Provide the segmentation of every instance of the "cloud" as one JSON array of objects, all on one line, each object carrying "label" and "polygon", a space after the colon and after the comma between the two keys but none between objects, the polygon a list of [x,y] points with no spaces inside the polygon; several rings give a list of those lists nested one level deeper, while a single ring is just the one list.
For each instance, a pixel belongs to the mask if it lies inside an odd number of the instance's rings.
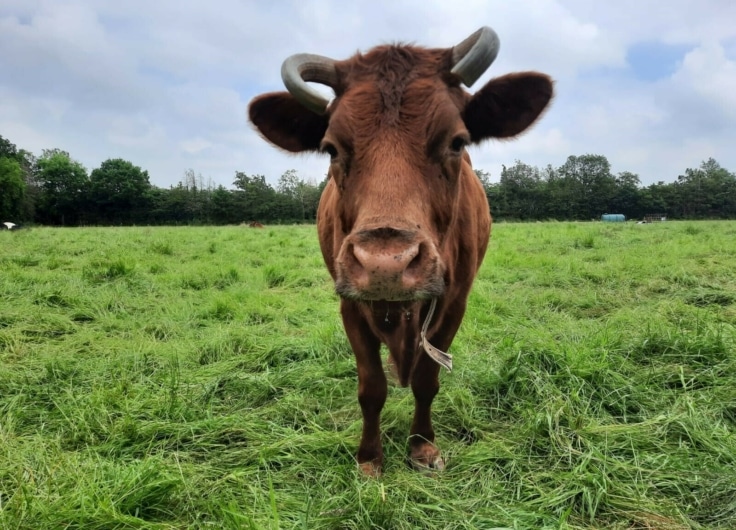
[{"label": "cloud", "polygon": [[90,7],[75,3],[53,2],[44,5],[43,9],[28,18],[8,16],[0,17],[0,42],[4,58],[2,77],[11,86],[29,96],[64,98],[84,110],[115,107],[121,110],[143,109],[152,103],[155,95],[137,70],[137,58],[115,42],[96,14]]},{"label": "cloud", "polygon": [[670,180],[710,155],[732,171],[736,169],[735,92],[736,3],[716,0],[674,0],[665,4],[625,0],[611,4],[574,0],[532,0],[523,3],[494,0],[469,0],[459,5],[439,0],[377,1],[296,0],[266,3],[224,0],[215,4],[186,0],[107,2],[96,0],[5,0],[0,6],[0,48],[4,51],[0,74],[0,135],[39,155],[43,148],[62,147],[92,170],[107,158],[122,157],[148,170],[155,185],[174,185],[188,168],[228,187],[236,170],[266,175],[273,184],[287,169],[297,169],[301,177],[322,179],[328,163],[318,155],[291,156],[268,145],[246,121],[246,104],[257,94],[281,89],[280,64],[289,54],[307,51],[342,58],[384,42],[405,41],[436,47],[453,46],[483,24],[492,25],[503,41],[498,60],[471,90],[476,90],[491,77],[514,71],[538,69],[555,77],[557,96],[552,107],[535,128],[514,142],[491,142],[472,150],[474,164],[498,177],[501,164],[512,164],[515,158],[536,166],[559,165],[570,155],[593,153],[607,155],[615,171],[639,172],[643,181]]},{"label": "cloud", "polygon": [[682,94],[690,99],[695,99],[715,113],[723,115],[723,125],[732,127],[736,116],[736,61],[732,60],[727,57],[723,46],[714,40],[708,40],[684,56],[680,69],[672,75],[672,83],[678,86]]},{"label": "cloud", "polygon": [[190,154],[196,154],[201,152],[209,148],[214,147],[212,143],[200,137],[185,140],[180,142],[180,146],[183,151]]}]

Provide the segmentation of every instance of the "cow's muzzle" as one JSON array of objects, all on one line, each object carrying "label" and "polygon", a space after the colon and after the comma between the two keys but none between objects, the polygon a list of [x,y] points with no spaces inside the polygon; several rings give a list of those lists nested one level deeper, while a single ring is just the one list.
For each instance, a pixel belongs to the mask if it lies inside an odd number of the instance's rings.
[{"label": "cow's muzzle", "polygon": [[337,259],[336,291],[342,297],[361,300],[382,300],[397,301],[427,299],[439,296],[444,292],[443,269],[438,251],[432,241],[418,233],[389,227],[360,229],[349,235],[344,241]]}]

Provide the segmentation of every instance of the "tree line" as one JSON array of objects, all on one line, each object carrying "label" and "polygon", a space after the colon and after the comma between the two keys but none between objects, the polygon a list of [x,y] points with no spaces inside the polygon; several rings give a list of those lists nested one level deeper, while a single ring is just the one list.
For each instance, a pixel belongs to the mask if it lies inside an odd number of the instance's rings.
[{"label": "tree line", "polygon": [[58,226],[155,224],[235,224],[254,221],[268,223],[313,221],[324,184],[300,179],[293,169],[280,176],[276,188],[269,184],[264,175],[250,175],[236,170],[232,188],[216,185],[191,169],[185,172],[180,182],[166,189],[152,185],[147,171],[124,159],[108,159],[90,172],[64,150],[47,148],[38,158],[0,136],[0,221],[8,220]]},{"label": "tree line", "polygon": [[[236,224],[253,221],[265,223],[313,222],[325,181],[302,180],[293,169],[281,175],[275,187],[267,182],[265,176],[236,171],[231,188],[213,184],[189,168],[177,185],[163,188],[152,185],[147,171],[124,159],[108,159],[90,172],[62,149],[46,149],[37,157],[0,136],[0,220],[63,226],[153,224]],[[723,168],[713,159],[706,160],[696,169],[689,168],[673,182],[642,186],[638,175],[628,172],[613,174],[607,159],[601,155],[569,156],[563,166],[539,168],[517,161],[510,167],[503,166],[499,182],[493,184],[487,171],[475,170],[483,185],[495,220],[597,220],[604,213],[622,213],[629,219],[639,219],[648,214],[660,213],[674,219],[736,218],[736,175]]]},{"label": "tree line", "polygon": [[627,171],[614,175],[605,156],[588,154],[580,156],[571,156],[557,169],[549,165],[542,169],[518,161],[511,167],[503,166],[499,183],[491,183],[484,172],[476,171],[484,185],[495,218],[510,220],[582,220],[599,219],[603,213],[624,214],[627,219],[641,219],[649,214],[663,214],[672,219],[736,219],[736,175],[722,167],[712,158],[702,162],[698,168],[688,168],[671,183],[661,182],[642,187],[639,176]]}]

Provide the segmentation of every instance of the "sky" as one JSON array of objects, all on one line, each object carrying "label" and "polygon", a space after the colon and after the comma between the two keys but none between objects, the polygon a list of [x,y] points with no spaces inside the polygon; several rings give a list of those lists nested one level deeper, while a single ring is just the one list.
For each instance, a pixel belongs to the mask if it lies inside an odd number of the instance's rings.
[{"label": "sky", "polygon": [[286,170],[295,169],[301,179],[321,181],[329,164],[324,154],[289,155],[267,144],[249,124],[246,115],[248,102],[260,93],[284,90],[279,74],[282,61],[292,53],[309,52],[343,59],[382,43],[409,42],[431,47],[452,47],[484,24],[493,27],[502,41],[498,59],[469,91],[479,90],[489,79],[515,71],[538,70],[554,78],[556,97],[544,117],[529,131],[514,141],[490,141],[470,149],[474,167],[489,172],[492,181],[498,181],[502,167],[518,160],[537,167],[560,166],[571,155],[597,154],[606,156],[615,174],[626,170],[638,174],[642,183],[668,182],[711,157],[730,171],[736,171],[736,2],[732,0],[530,0],[513,2],[506,0],[292,0],[153,0],[1,0],[0,13],[0,136],[39,156],[44,148],[62,148],[91,171],[108,158],[123,158],[148,171],[152,184],[163,187],[177,184],[189,168],[212,184],[231,187],[236,171],[264,175],[273,185]]}]

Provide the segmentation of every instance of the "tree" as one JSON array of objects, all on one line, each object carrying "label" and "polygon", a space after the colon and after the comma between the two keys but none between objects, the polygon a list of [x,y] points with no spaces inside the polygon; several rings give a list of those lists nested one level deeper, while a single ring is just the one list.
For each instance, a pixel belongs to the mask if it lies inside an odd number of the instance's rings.
[{"label": "tree", "polygon": [[323,190],[327,183],[327,177],[322,182],[318,183],[312,179],[302,182],[302,189],[301,194],[304,207],[304,219],[314,221],[316,217]]},{"label": "tree", "polygon": [[510,167],[502,166],[500,181],[500,189],[507,216],[521,220],[538,219],[542,217],[544,204],[543,196],[544,190],[544,183],[541,179],[538,168],[523,163],[518,160]]},{"label": "tree", "polygon": [[26,186],[23,176],[23,172],[20,164],[17,160],[3,156],[0,159],[0,221],[7,220],[17,220],[21,217],[22,205],[26,190]]},{"label": "tree", "polygon": [[682,199],[681,207],[683,217],[691,217],[700,218],[727,217],[736,213],[736,176],[720,166],[716,160],[712,158],[702,162],[698,169],[687,168],[684,175],[680,175],[675,184]]},{"label": "tree", "polygon": [[18,151],[16,146],[11,142],[0,135],[0,158],[8,158],[12,159],[17,160],[18,155]]},{"label": "tree", "polygon": [[12,142],[0,136],[0,159],[4,158],[18,163],[23,183],[22,187],[22,193],[19,192],[19,187],[14,176],[18,173],[6,163],[4,166],[5,176],[4,184],[0,185],[0,201],[10,202],[12,197],[13,207],[7,215],[11,215],[14,219],[23,221],[32,220],[34,216],[34,209],[38,194],[38,188],[36,180],[36,158],[26,150],[17,148]]},{"label": "tree", "polygon": [[43,151],[42,155],[37,162],[37,178],[39,189],[38,203],[36,208],[38,220],[44,223],[65,225],[70,224],[78,224],[82,219],[82,213],[85,209],[86,198],[89,182],[87,171],[81,163],[71,159],[67,152],[57,149]]},{"label": "tree", "polygon": [[610,164],[605,156],[599,155],[586,154],[581,156],[569,156],[567,160],[558,170],[559,177],[564,180],[564,184],[569,194],[568,199],[571,203],[573,219],[586,219],[599,218],[601,214],[606,213],[610,208],[612,199],[615,193],[615,180],[610,171]]},{"label": "tree", "polygon": [[323,187],[321,187],[315,180],[305,181],[299,178],[296,171],[292,169],[285,172],[279,179],[277,186],[277,190],[285,199],[283,209],[280,216],[285,219],[294,219],[299,221],[316,219],[316,213]]},{"label": "tree", "polygon": [[304,190],[302,181],[298,177],[296,170],[291,169],[283,173],[279,179],[276,190],[280,196],[277,202],[277,214],[280,219],[304,219],[305,213],[305,207],[303,194]]},{"label": "tree", "polygon": [[664,214],[671,218],[675,218],[679,217],[679,210],[678,205],[680,201],[679,196],[679,192],[673,184],[661,181],[652,184],[641,191],[640,198],[640,202],[643,214]]},{"label": "tree", "polygon": [[276,209],[276,192],[266,181],[265,176],[261,175],[257,175],[249,176],[242,172],[236,172],[235,180],[233,184],[238,190],[236,193],[236,200],[238,208],[244,221],[251,220],[255,220],[272,221],[278,219]]},{"label": "tree", "polygon": [[104,222],[118,224],[130,224],[145,218],[145,213],[150,201],[149,193],[151,188],[148,172],[128,161],[121,159],[108,159],[102,163],[100,167],[92,171],[90,178],[90,197],[97,213],[98,219]]},{"label": "tree", "polygon": [[206,188],[204,178],[201,173],[198,174],[191,168],[185,171],[184,178],[176,187],[171,189],[171,194],[177,196],[177,199],[180,203],[179,208],[183,209],[184,216],[188,222],[206,222],[209,218],[210,201],[212,192],[212,185],[210,180]]},{"label": "tree", "polygon": [[40,189],[38,179],[38,173],[37,158],[31,153],[23,149],[19,149],[17,159],[21,168],[25,185],[25,192],[20,207],[21,211],[20,214],[22,220],[32,220],[35,216],[35,210],[40,194]]},{"label": "tree", "polygon": [[194,221],[196,213],[194,207],[194,203],[191,197],[196,191],[187,189],[181,181],[176,186],[172,186],[168,189],[157,189],[149,196],[155,203],[157,217],[160,217],[160,222],[176,224],[189,224]]},{"label": "tree", "polygon": [[560,220],[568,220],[582,218],[578,212],[578,184],[575,179],[565,175],[561,175],[558,169],[549,165],[542,171],[542,177],[546,184],[546,190],[544,199],[548,217]]},{"label": "tree", "polygon": [[492,185],[490,178],[491,174],[484,170],[478,169],[474,169],[474,172],[484,188],[485,189]]},{"label": "tree", "polygon": [[474,172],[483,186],[491,211],[494,217],[499,215],[498,208],[499,203],[498,184],[491,182],[491,175],[489,172],[479,169],[474,169]]},{"label": "tree", "polygon": [[233,193],[220,185],[212,192],[211,201],[211,210],[210,215],[211,221],[217,224],[237,223],[239,219],[237,210],[235,206],[235,198]]},{"label": "tree", "polygon": [[627,171],[618,174],[615,178],[615,191],[611,201],[610,211],[624,214],[628,218],[640,218],[647,213],[642,210],[641,205],[640,181],[639,176]]}]

